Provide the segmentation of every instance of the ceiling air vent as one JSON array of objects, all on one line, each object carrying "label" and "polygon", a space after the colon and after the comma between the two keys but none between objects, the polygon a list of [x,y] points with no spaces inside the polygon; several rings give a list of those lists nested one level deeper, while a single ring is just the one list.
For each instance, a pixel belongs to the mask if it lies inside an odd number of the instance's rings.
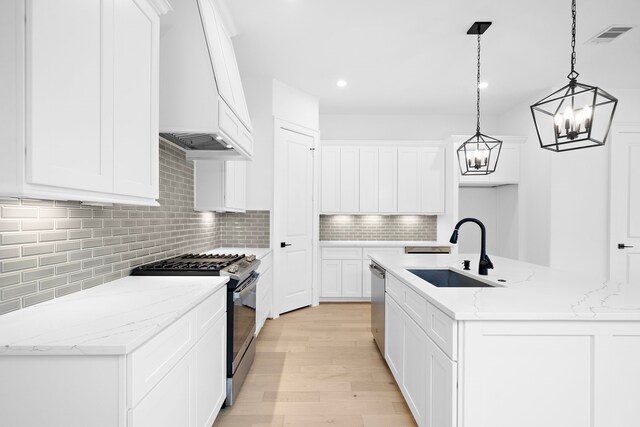
[{"label": "ceiling air vent", "polygon": [[595,36],[586,43],[591,44],[596,44],[609,43],[631,30],[634,26],[624,25],[612,25],[606,29]]}]

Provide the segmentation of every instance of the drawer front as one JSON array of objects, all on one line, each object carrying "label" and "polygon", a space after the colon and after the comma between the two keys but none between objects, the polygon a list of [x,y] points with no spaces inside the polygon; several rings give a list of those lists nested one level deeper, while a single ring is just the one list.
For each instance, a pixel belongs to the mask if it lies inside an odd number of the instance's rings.
[{"label": "drawer front", "polygon": [[213,295],[196,307],[197,331],[197,339],[203,336],[206,332],[216,321],[219,317],[226,313],[226,304],[227,294],[226,285],[220,289]]},{"label": "drawer front", "polygon": [[404,299],[405,285],[401,282],[394,276],[388,273],[387,272],[386,278],[385,289],[388,294],[400,305],[403,303]]},{"label": "drawer front", "polygon": [[404,254],[404,247],[380,247],[376,248],[363,248],[363,259],[367,260],[371,258],[371,254],[399,255]]},{"label": "drawer front", "polygon": [[456,321],[447,315],[430,303],[427,303],[427,315],[426,330],[427,334],[438,346],[445,353],[453,360],[457,360],[457,334],[458,330]]},{"label": "drawer front", "polygon": [[235,141],[237,141],[240,134],[241,125],[238,119],[232,111],[223,100],[219,100],[219,125],[220,129],[226,133],[230,137]]},{"label": "drawer front", "polygon": [[273,264],[273,255],[271,252],[266,255],[260,260],[260,264],[256,271],[261,274],[271,268]]},{"label": "drawer front", "polygon": [[128,386],[127,400],[129,408],[134,408],[138,403],[172,368],[188,351],[196,341],[197,329],[196,311],[192,310],[142,346],[127,356]]},{"label": "drawer front", "polygon": [[321,249],[321,255],[322,259],[341,259],[362,260],[362,248],[350,247],[325,247]]},{"label": "drawer front", "polygon": [[407,313],[423,330],[427,331],[428,304],[426,299],[411,289],[405,286],[404,298],[402,306]]}]

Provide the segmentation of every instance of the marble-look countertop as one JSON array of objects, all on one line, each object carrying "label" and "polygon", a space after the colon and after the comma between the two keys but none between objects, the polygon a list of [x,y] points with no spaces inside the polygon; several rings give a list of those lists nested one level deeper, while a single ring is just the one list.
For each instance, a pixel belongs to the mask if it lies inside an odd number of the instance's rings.
[{"label": "marble-look countertop", "polygon": [[[599,282],[592,279],[550,268],[495,256],[491,256],[495,268],[486,276],[478,276],[477,269],[479,256],[475,254],[445,255],[373,255],[372,259],[451,317],[458,320],[573,320],[640,321],[640,286],[614,282]],[[438,288],[408,272],[406,268],[448,268],[497,286],[476,288]],[[465,259],[472,260],[471,272],[462,271],[461,261]],[[507,280],[501,284],[498,279]]]},{"label": "marble-look countertop", "polygon": [[324,247],[394,247],[417,246],[442,246],[451,247],[451,243],[447,242],[423,241],[374,241],[362,240],[358,241],[332,240],[319,240],[319,246]]},{"label": "marble-look countertop", "polygon": [[272,251],[271,248],[247,248],[225,247],[220,247],[204,252],[207,254],[235,254],[256,255],[257,259],[262,259]]},{"label": "marble-look countertop", "polygon": [[228,277],[185,277],[132,276],[0,316],[0,355],[117,355],[129,353],[178,319],[226,284]]}]

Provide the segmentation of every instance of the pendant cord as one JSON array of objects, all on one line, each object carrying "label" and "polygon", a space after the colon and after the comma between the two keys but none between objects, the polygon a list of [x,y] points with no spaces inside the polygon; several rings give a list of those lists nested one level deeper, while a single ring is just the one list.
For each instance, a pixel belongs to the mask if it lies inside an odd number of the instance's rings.
[{"label": "pendant cord", "polygon": [[576,25],[577,15],[576,0],[572,0],[572,31],[571,36],[572,34],[571,45],[572,50],[571,57],[571,72],[567,77],[574,83],[577,79],[579,73],[575,71],[576,57]]},{"label": "pendant cord", "polygon": [[476,84],[477,90],[477,120],[476,135],[480,135],[480,68],[481,62],[480,64],[481,52],[481,36],[479,33],[477,39],[478,40],[477,51],[477,80]]}]

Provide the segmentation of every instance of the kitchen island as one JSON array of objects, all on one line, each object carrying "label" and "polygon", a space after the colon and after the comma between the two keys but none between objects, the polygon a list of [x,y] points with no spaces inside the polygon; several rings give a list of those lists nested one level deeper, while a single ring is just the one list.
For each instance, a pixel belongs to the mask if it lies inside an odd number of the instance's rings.
[{"label": "kitchen island", "polygon": [[0,407],[2,425],[28,427],[51,426],[80,427],[114,427],[199,425],[203,427],[212,425],[226,395],[226,285],[229,277],[164,277],[151,276],[125,278],[1,316],[0,323]]},{"label": "kitchen island", "polygon": [[[637,404],[640,386],[640,286],[609,282],[601,283],[549,268],[492,256],[495,267],[486,277],[476,274],[478,255],[371,255],[372,260],[386,270],[385,295],[385,358],[418,424],[431,427],[512,427],[629,427],[638,425],[640,408]],[[414,275],[407,269],[450,269],[489,285],[485,287],[463,288],[438,288]],[[472,260],[471,271],[462,271],[463,259]]]}]

